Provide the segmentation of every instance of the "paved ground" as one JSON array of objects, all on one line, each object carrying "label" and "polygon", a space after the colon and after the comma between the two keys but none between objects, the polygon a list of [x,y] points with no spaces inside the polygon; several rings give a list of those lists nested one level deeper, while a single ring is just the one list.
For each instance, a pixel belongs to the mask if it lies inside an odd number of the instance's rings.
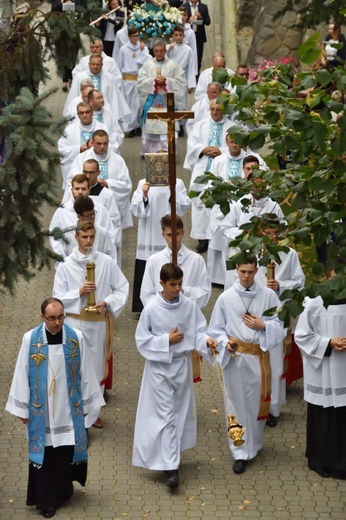
[{"label": "paved ground", "polygon": [[[92,430],[88,482],[84,491],[78,486],[70,504],[58,511],[57,518],[63,520],[78,519],[143,520],[214,518],[307,519],[345,520],[346,482],[322,478],[308,470],[304,456],[305,442],[305,405],[302,399],[301,382],[288,389],[287,404],[283,409],[281,421],[275,429],[266,429],[264,450],[240,477],[232,473],[232,461],[227,442],[221,389],[216,369],[203,363],[203,382],[195,386],[198,416],[198,439],[196,449],[183,453],[181,468],[181,484],[178,491],[171,493],[166,489],[161,474],[131,467],[131,458],[134,421],[143,364],[134,344],[134,332],[137,322],[131,311],[129,302],[117,324],[115,354],[115,385],[109,402],[103,413],[105,425],[103,430]],[[0,304],[1,366],[0,393],[1,397],[0,410],[1,429],[0,434],[0,518],[6,520],[35,519],[38,515],[36,510],[25,506],[27,475],[27,445],[21,423],[3,411],[7,397],[15,362],[23,333],[38,324],[39,305],[43,299],[51,294],[54,271],[44,270],[29,283],[21,282],[18,286],[16,297],[3,296]],[[139,138],[125,140],[121,152],[131,172],[134,188],[143,174],[143,162],[139,158]],[[125,232],[123,252],[123,270],[129,281],[133,278],[136,238],[136,227]],[[207,67],[218,40],[220,27],[214,23],[215,30],[210,36],[205,61]],[[187,182],[187,173],[182,170],[185,143],[183,139],[178,145],[177,173]],[[57,116],[61,113],[65,95],[60,90],[51,100],[50,107]],[[209,3],[213,20],[217,20],[219,1]],[[214,288],[211,302],[205,313],[208,319],[213,304],[220,291]],[[48,226],[52,210],[44,208],[43,214]],[[193,242],[187,238],[187,246],[194,247]],[[53,77],[52,84],[61,84]]]}]

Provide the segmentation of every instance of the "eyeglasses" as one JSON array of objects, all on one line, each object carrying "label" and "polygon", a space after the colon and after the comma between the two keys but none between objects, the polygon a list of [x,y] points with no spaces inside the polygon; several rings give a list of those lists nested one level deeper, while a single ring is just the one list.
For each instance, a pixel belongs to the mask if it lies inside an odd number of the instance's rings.
[{"label": "eyeglasses", "polygon": [[64,321],[64,320],[66,316],[64,313],[63,315],[55,316],[47,316],[43,315],[45,319],[49,322],[53,322],[57,321],[61,322]]}]

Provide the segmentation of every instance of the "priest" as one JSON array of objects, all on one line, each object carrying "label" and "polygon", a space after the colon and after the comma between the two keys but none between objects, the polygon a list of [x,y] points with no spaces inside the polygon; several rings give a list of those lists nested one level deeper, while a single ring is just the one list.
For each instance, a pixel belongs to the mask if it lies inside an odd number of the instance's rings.
[{"label": "priest", "polygon": [[84,487],[87,475],[87,443],[86,430],[98,415],[101,407],[105,404],[81,332],[64,324],[65,318],[63,303],[55,298],[48,298],[41,304],[41,316],[42,324],[25,334],[23,338],[7,403],[6,410],[20,419],[26,427],[29,441],[29,474],[26,505],[36,505],[44,518],[52,518],[63,501],[69,500],[73,493],[72,481],[76,480]]},{"label": "priest", "polygon": [[178,110],[183,110],[185,107],[185,98],[187,90],[187,83],[185,74],[182,68],[176,63],[166,57],[166,43],[164,39],[156,38],[153,43],[153,48],[154,59],[148,61],[139,69],[137,86],[142,110],[141,118],[142,134],[142,139],[141,156],[148,152],[156,152],[160,150],[168,151],[167,128],[167,123],[156,119],[148,119],[147,114],[150,109],[157,110],[166,109],[166,93],[173,92],[175,96],[175,104]]}]

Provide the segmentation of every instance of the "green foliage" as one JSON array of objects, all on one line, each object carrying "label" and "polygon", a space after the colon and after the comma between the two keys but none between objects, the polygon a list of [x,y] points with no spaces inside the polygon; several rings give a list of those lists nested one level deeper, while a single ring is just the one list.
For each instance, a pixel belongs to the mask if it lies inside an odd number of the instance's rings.
[{"label": "green foliage", "polygon": [[[265,141],[274,154],[287,161],[285,170],[281,170],[270,161],[270,170],[254,174],[264,180],[259,193],[260,197],[268,195],[280,204],[284,211],[288,226],[286,237],[288,242],[296,247],[310,248],[329,242],[327,266],[317,266],[314,255],[302,259],[305,269],[314,275],[313,285],[307,285],[307,294],[312,295],[320,294],[328,305],[338,294],[346,294],[346,131],[346,106],[331,99],[331,92],[336,88],[345,89],[346,73],[342,68],[332,71],[323,70],[312,73],[299,73],[295,78],[295,71],[291,64],[278,63],[261,72],[259,80],[246,84],[238,84],[236,95],[218,97],[218,102],[223,104],[226,115],[238,112],[237,119],[247,124],[247,128],[240,125],[229,128],[229,134],[241,145],[257,150]],[[228,211],[227,201],[233,201],[254,190],[253,184],[239,179],[232,184],[224,183],[207,173],[203,180],[204,186],[201,197],[210,207],[212,201]],[[234,268],[235,263],[242,260],[248,253],[261,254],[263,238],[259,238],[259,222],[254,217],[250,223],[242,227],[244,233],[229,245],[238,248],[239,253],[228,262],[228,268]],[[295,291],[281,298],[286,301],[280,314],[286,321],[288,315],[296,316],[301,310],[303,293]],[[265,251],[259,263],[266,265],[270,259],[278,261],[277,254],[281,246],[265,244]],[[312,51],[310,44],[300,49],[303,60]],[[340,273],[335,279],[324,279],[325,270]],[[307,93],[307,98],[299,95],[304,89]],[[335,123],[332,112],[340,116]]]},{"label": "green foliage", "polygon": [[345,0],[310,0],[302,4],[301,0],[287,0],[286,6],[281,10],[276,13],[273,17],[275,21],[286,13],[294,10],[296,12],[300,14],[300,20],[299,27],[310,28],[316,28],[320,23],[328,24],[331,20],[341,25],[344,23],[345,7]]},{"label": "green foliage", "polygon": [[[48,233],[43,230],[42,223],[43,203],[56,206],[54,193],[55,179],[55,168],[59,162],[59,156],[56,150],[56,136],[52,135],[53,129],[51,114],[45,109],[44,104],[51,92],[35,97],[28,88],[23,88],[14,103],[4,108],[0,120],[0,128],[7,137],[12,152],[0,166],[0,242],[2,246],[0,252],[0,289],[6,289],[13,293],[19,277],[30,278],[34,273],[34,269],[39,269],[48,264],[50,258],[56,257],[46,246],[46,237]],[[53,126],[60,134],[66,121],[62,119]]]},{"label": "green foliage", "polygon": [[28,87],[32,93],[37,93],[39,82],[46,83],[48,78],[48,70],[46,65],[49,59],[53,59],[56,63],[58,74],[62,76],[65,68],[74,68],[78,51],[82,49],[80,33],[84,33],[93,36],[99,36],[100,32],[97,28],[89,26],[90,21],[100,15],[101,11],[95,2],[89,2],[89,8],[76,7],[76,13],[71,12],[61,13],[54,11],[47,13],[37,10],[31,10],[24,16],[6,33],[0,33],[0,100],[4,102],[12,102],[19,93],[22,87]]}]

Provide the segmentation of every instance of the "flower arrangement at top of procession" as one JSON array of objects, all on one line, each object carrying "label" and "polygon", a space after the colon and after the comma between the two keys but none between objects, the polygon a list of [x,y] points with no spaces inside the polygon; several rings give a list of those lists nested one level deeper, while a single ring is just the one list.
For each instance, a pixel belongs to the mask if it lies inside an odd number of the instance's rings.
[{"label": "flower arrangement at top of procession", "polygon": [[145,40],[152,38],[159,37],[169,39],[173,33],[175,26],[181,24],[182,22],[181,12],[176,8],[168,8],[165,10],[160,10],[156,11],[147,9],[145,6],[137,6],[132,12],[128,24],[129,27],[135,27],[139,32],[140,39]]}]

